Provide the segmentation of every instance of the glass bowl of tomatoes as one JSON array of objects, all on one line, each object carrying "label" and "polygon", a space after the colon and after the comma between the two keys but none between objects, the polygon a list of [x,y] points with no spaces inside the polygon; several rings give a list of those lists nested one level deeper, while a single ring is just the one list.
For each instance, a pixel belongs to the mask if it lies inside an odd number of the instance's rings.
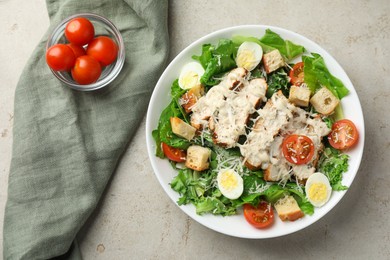
[{"label": "glass bowl of tomatoes", "polygon": [[96,14],[90,13],[79,13],[71,16],[63,20],[53,31],[49,37],[46,46],[46,61],[53,74],[57,78],[64,84],[75,90],[86,91],[91,91],[103,88],[112,82],[119,74],[124,64],[125,58],[125,49],[123,40],[119,31],[113,23],[106,18]]}]

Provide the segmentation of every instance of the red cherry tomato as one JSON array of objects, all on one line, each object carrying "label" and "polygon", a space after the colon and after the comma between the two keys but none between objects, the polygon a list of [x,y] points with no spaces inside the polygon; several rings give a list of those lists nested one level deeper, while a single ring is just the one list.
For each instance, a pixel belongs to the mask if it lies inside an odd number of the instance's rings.
[{"label": "red cherry tomato", "polygon": [[358,142],[359,136],[358,131],[354,123],[351,121],[347,119],[343,119],[338,121],[333,124],[331,133],[328,136],[328,140],[331,146],[337,149],[341,150],[349,148],[353,146]]},{"label": "red cherry tomato", "polygon": [[65,35],[69,42],[73,43],[77,45],[82,46],[89,43],[93,38],[95,33],[93,24],[87,19],[82,17],[77,17],[79,18],[75,18],[68,22],[65,29]]},{"label": "red cherry tomato", "polygon": [[314,154],[314,145],[312,141],[309,137],[302,135],[290,135],[285,138],[283,142],[282,147],[283,154],[287,161],[291,162],[290,163],[299,165],[308,163],[312,158]]},{"label": "red cherry tomato", "polygon": [[292,69],[289,73],[290,81],[292,84],[297,86],[301,85],[304,81],[304,64],[303,62],[299,62],[295,64]]},{"label": "red cherry tomato", "polygon": [[184,162],[186,159],[186,155],[185,151],[178,148],[175,148],[170,146],[165,143],[162,143],[162,148],[165,155],[168,159],[177,162]]},{"label": "red cherry tomato", "polygon": [[115,42],[110,38],[106,36],[100,36],[95,38],[88,44],[87,51],[87,55],[89,55],[93,57],[97,60],[104,66],[106,66],[114,62],[117,56],[118,48]]},{"label": "red cherry tomato", "polygon": [[91,84],[97,81],[101,74],[101,66],[99,62],[95,59],[94,58],[87,55],[85,55],[77,58],[74,66],[71,71],[72,76],[74,80],[78,83],[82,85]]},{"label": "red cherry tomato", "polygon": [[81,56],[86,55],[86,53],[85,49],[81,46],[71,43],[70,43],[68,44],[67,44],[72,50],[74,54],[76,59]]},{"label": "red cherry tomato", "polygon": [[68,46],[64,44],[57,44],[52,46],[47,50],[46,55],[46,61],[49,67],[56,71],[68,71],[72,68],[75,63],[75,56],[71,48]]},{"label": "red cherry tomato", "polygon": [[245,219],[252,225],[257,228],[264,228],[268,227],[274,223],[274,213],[271,204],[265,201],[261,201],[257,207],[255,207],[250,204],[244,204],[243,208],[244,212]]}]

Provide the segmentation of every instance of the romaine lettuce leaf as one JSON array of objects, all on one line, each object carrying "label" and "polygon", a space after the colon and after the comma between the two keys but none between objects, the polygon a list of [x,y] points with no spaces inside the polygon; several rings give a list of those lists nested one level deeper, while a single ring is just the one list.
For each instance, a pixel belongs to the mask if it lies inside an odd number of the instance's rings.
[{"label": "romaine lettuce leaf", "polygon": [[187,116],[180,104],[179,105],[178,100],[185,92],[185,90],[181,89],[178,84],[178,80],[175,80],[171,87],[171,92],[172,100],[170,104],[163,110],[160,116],[158,126],[152,133],[152,135],[156,143],[156,155],[160,157],[160,158],[164,158],[163,152],[161,150],[161,141],[167,144],[170,146],[182,149],[187,149],[191,142],[174,134],[171,127],[170,120],[171,117],[178,117],[188,122]]},{"label": "romaine lettuce leaf", "polygon": [[282,55],[283,55],[289,60],[305,52],[305,47],[295,44],[289,40],[285,40],[278,34],[269,29],[267,29],[265,35],[259,40],[262,44],[279,50]]},{"label": "romaine lettuce leaf", "polygon": [[305,49],[303,46],[295,44],[289,40],[285,40],[278,34],[269,29],[267,29],[264,36],[260,39],[253,37],[249,37],[237,35],[233,36],[232,39],[235,44],[239,46],[241,44],[246,41],[254,42],[260,45],[265,53],[269,52],[275,49],[279,50],[279,51],[288,61],[299,55],[304,53]]},{"label": "romaine lettuce leaf", "polygon": [[258,44],[262,47],[264,53],[267,53],[277,48],[270,46],[269,46],[261,42],[259,38],[254,37],[250,36],[237,35],[233,35],[232,39],[233,43],[237,46],[237,48],[244,42],[254,42]]},{"label": "romaine lettuce leaf", "polygon": [[152,136],[156,143],[156,153],[155,151],[156,156],[163,159],[164,157],[165,159],[165,156],[162,149],[160,137],[159,131],[160,130],[156,129],[152,131]]},{"label": "romaine lettuce leaf", "polygon": [[316,53],[312,53],[312,56],[303,56],[302,59],[304,63],[304,80],[307,85],[312,93],[314,93],[323,86],[325,86],[339,99],[341,99],[349,93],[349,91],[344,85],[341,80],[332,75],[329,71],[322,56]]},{"label": "romaine lettuce leaf", "polygon": [[344,154],[337,150],[331,147],[327,147],[324,151],[319,160],[319,168],[318,166],[319,171],[327,176],[331,185],[333,190],[338,191],[345,190],[349,188],[341,183],[343,174],[345,172],[348,170],[348,162],[349,156],[346,154]]},{"label": "romaine lettuce leaf", "polygon": [[233,215],[236,211],[236,207],[233,205],[231,200],[225,198],[217,188],[212,185],[212,183],[216,176],[212,171],[208,171],[200,173],[196,171],[187,168],[185,169],[181,169],[171,182],[170,187],[181,195],[178,201],[179,206],[180,205],[191,203],[196,207],[196,213],[200,215],[206,213],[210,213],[220,215]]},{"label": "romaine lettuce leaf", "polygon": [[267,29],[265,35],[260,39],[253,37],[237,36],[233,36],[232,40],[225,39],[221,39],[217,45],[215,46],[211,44],[204,44],[202,47],[202,53],[198,56],[193,54],[192,58],[200,62],[205,70],[205,72],[201,79],[201,83],[210,86],[216,85],[220,82],[219,78],[226,72],[236,67],[235,59],[239,45],[245,41],[250,41],[258,43],[262,47],[264,52],[269,52],[277,48],[285,58],[289,60],[301,54],[305,51],[304,47],[293,43],[291,41],[285,40],[271,30]]},{"label": "romaine lettuce leaf", "polygon": [[202,47],[202,54],[199,56],[193,55],[192,58],[199,61],[202,65],[205,70],[205,72],[201,79],[201,83],[211,86],[215,85],[219,83],[218,74],[226,72],[236,67],[235,59],[237,48],[231,40],[225,39],[221,39],[216,47],[210,44],[204,44]]},{"label": "romaine lettuce leaf", "polygon": [[263,180],[263,171],[249,171],[243,175],[244,187],[244,191],[240,198],[233,200],[228,199],[223,196],[215,184],[216,172],[209,170],[201,173],[188,169],[181,169],[176,177],[175,176],[170,185],[172,189],[179,193],[181,197],[179,198],[178,203],[180,205],[191,203],[196,207],[196,214],[210,213],[225,216],[235,214],[238,208],[244,204],[248,204],[257,205],[263,199],[273,204],[282,197],[288,195],[292,195],[296,199],[299,206],[304,213],[311,215],[314,213],[314,207],[306,198],[302,187],[298,187],[297,183],[288,183],[283,187],[277,184],[268,184]]},{"label": "romaine lettuce leaf", "polygon": [[312,215],[314,212],[314,206],[310,203],[306,197],[305,193],[303,191],[304,187],[302,186],[298,186],[298,184],[296,183],[287,183],[285,187],[289,192],[289,193],[293,195],[302,211],[306,214],[308,215]]},{"label": "romaine lettuce leaf", "polygon": [[288,97],[289,93],[290,86],[289,85],[289,78],[284,68],[281,68],[276,71],[270,74],[267,78],[267,82],[268,86],[267,90],[266,95],[267,98],[271,98],[273,94],[281,90],[286,97]]}]

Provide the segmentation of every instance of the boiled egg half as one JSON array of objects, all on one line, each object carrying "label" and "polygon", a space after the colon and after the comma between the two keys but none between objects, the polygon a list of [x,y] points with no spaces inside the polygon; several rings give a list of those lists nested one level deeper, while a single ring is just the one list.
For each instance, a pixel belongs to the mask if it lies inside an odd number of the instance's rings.
[{"label": "boiled egg half", "polygon": [[237,66],[240,67],[244,68],[249,71],[251,71],[259,64],[261,60],[263,55],[263,51],[261,46],[258,44],[254,42],[243,42],[239,47],[237,52],[236,61]]},{"label": "boiled egg half", "polygon": [[242,195],[243,191],[243,180],[241,176],[235,171],[232,169],[223,169],[218,172],[217,179],[218,187],[221,192],[226,198],[231,199],[236,199],[240,197]]},{"label": "boiled egg half", "polygon": [[305,186],[305,190],[307,198],[313,206],[317,207],[321,207],[326,203],[329,201],[332,191],[328,178],[323,174],[319,172],[316,172],[309,176],[309,177],[306,182]]},{"label": "boiled egg half", "polygon": [[183,89],[190,89],[200,84],[200,80],[205,71],[200,63],[196,62],[190,62],[183,66],[183,67],[180,73],[179,80],[179,86]]}]

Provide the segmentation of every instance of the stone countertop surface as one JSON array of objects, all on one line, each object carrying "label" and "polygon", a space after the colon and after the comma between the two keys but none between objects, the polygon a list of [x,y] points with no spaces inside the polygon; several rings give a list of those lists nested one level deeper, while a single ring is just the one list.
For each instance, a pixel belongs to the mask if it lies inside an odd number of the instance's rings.
[{"label": "stone countertop surface", "polygon": [[[333,210],[313,225],[291,235],[265,240],[250,240],[226,236],[209,229],[194,221],[175,205],[165,193],[154,174],[145,148],[145,119],[130,144],[97,209],[80,233],[82,254],[85,259],[280,259],[288,258],[315,259],[390,259],[390,192],[390,144],[389,133],[390,115],[389,111],[390,85],[390,4],[388,0],[324,1],[257,1],[191,0],[187,1],[171,0],[169,6],[170,61],[192,41],[216,30],[232,26],[247,24],[260,24],[277,26],[294,31],[316,42],[331,54],[342,66],[350,78],[360,98],[365,119],[366,135],[365,150],[358,174],[348,192]],[[23,68],[33,50],[45,32],[49,23],[44,0],[0,0],[0,32],[2,45],[0,51],[0,209],[0,234],[2,227],[12,146],[13,110],[15,88]],[[1,234],[0,249],[2,249],[2,238]]]}]

